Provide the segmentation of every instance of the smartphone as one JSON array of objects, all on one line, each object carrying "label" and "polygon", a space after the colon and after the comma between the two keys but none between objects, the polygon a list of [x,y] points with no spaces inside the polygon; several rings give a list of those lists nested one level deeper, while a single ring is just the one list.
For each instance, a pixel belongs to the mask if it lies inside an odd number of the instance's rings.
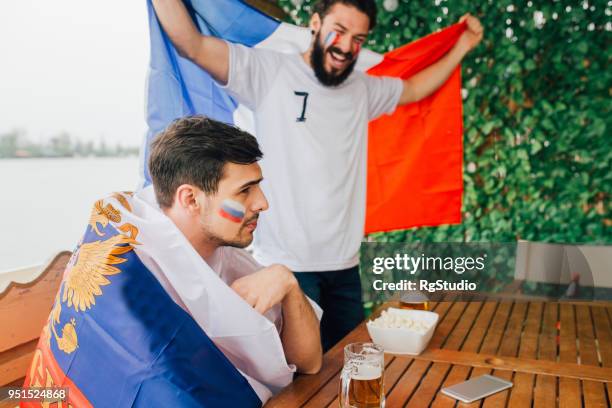
[{"label": "smartphone", "polygon": [[512,383],[490,375],[483,375],[455,385],[441,389],[441,392],[446,395],[466,403],[470,403],[493,394],[512,387]]}]

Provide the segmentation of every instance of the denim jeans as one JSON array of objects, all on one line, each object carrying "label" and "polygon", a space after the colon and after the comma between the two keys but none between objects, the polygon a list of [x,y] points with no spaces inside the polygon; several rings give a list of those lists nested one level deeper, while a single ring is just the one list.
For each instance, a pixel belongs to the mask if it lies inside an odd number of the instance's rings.
[{"label": "denim jeans", "polygon": [[347,269],[334,271],[316,272],[296,272],[295,275],[303,291],[308,297],[317,302],[324,312],[321,322],[321,334],[323,350],[327,351],[357,326],[364,318],[361,287],[359,272],[359,266]]}]

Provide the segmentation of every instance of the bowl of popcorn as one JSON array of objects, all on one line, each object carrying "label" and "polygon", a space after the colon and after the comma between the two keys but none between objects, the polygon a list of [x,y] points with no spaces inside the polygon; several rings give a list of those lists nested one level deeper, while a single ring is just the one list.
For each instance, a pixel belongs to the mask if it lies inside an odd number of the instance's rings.
[{"label": "bowl of popcorn", "polygon": [[399,354],[418,355],[425,349],[433,334],[439,318],[437,313],[427,311],[390,308],[382,312],[378,318],[367,322],[367,330],[374,343],[381,345],[384,349],[386,353]]}]

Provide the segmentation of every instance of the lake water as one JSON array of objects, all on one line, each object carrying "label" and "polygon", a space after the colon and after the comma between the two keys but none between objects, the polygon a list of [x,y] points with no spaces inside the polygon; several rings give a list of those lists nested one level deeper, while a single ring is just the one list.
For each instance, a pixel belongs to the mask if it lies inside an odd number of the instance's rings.
[{"label": "lake water", "polygon": [[137,157],[123,158],[12,159],[0,159],[0,272],[44,262],[62,249],[72,250],[84,232],[92,205],[96,200],[113,191],[132,191],[137,187],[139,180],[139,161]]}]

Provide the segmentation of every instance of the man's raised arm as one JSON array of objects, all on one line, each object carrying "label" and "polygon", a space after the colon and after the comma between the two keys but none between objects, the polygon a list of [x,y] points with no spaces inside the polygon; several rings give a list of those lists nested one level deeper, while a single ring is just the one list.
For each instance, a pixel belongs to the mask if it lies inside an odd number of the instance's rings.
[{"label": "man's raised arm", "polygon": [[187,58],[205,70],[219,83],[226,84],[228,79],[229,59],[229,50],[225,41],[211,36],[204,36],[198,31],[186,8],[181,0],[153,0],[153,6],[162,26],[181,56]]},{"label": "man's raised arm", "polygon": [[418,101],[428,96],[442,86],[452,73],[455,68],[461,61],[464,56],[480,42],[483,36],[483,29],[481,23],[476,17],[466,14],[460,20],[460,22],[467,21],[467,27],[453,48],[443,57],[435,63],[411,77],[403,81],[403,90],[398,104],[401,105]]}]

